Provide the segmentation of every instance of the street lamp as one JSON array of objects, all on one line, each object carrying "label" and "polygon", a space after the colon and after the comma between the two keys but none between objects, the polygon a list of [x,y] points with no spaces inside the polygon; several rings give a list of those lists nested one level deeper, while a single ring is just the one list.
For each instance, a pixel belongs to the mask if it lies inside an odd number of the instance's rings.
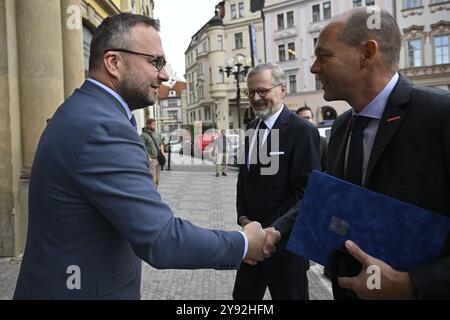
[{"label": "street lamp", "polygon": [[231,58],[226,62],[225,70],[220,67],[219,71],[225,71],[228,78],[233,74],[236,81],[236,99],[238,119],[238,129],[242,128],[241,127],[241,123],[240,102],[240,84],[239,80],[240,75],[246,76],[250,68],[251,61],[250,57],[245,58],[243,55],[239,54]]}]

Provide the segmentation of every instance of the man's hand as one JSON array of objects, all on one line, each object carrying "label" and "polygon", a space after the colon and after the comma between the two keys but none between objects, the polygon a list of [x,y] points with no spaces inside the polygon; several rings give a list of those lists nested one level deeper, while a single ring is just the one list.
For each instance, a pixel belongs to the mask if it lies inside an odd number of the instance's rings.
[{"label": "man's hand", "polygon": [[[349,240],[344,243],[349,253],[359,261],[362,265],[362,270],[359,275],[352,277],[339,277],[338,282],[341,287],[353,290],[360,298],[365,299],[412,299],[414,296],[414,288],[408,273],[396,271],[389,265],[384,262],[369,255],[359,248],[356,244]],[[380,288],[370,289],[366,280],[372,275],[367,273],[367,268],[374,265],[378,266],[380,271]]]},{"label": "man's hand", "polygon": [[248,251],[244,261],[245,262],[253,265],[260,261],[264,260],[265,256],[263,252],[263,247],[266,237],[266,232],[262,228],[259,222],[254,221],[245,225],[243,232],[247,235],[248,241]]},{"label": "man's hand", "polygon": [[[277,249],[277,248],[276,244],[280,241],[281,237],[281,235],[279,231],[272,227],[267,227],[269,228],[264,229],[266,235],[262,249],[262,254],[263,252],[264,259],[269,258]],[[255,265],[259,262],[257,261],[252,259],[246,258],[244,262],[251,265]]]},{"label": "man's hand", "polygon": [[277,244],[281,239],[281,233],[273,227],[269,227],[264,229],[266,233],[266,238],[263,247],[263,252],[266,258],[270,257],[278,248],[277,249]]}]

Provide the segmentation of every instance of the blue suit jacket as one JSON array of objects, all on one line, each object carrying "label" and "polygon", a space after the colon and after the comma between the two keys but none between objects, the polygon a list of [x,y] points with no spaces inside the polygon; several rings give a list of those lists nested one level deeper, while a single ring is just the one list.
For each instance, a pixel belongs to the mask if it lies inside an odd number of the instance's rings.
[{"label": "blue suit jacket", "polygon": [[[113,96],[93,83],[85,82],[57,111],[45,130],[38,145],[32,169],[29,193],[29,220],[27,241],[14,298],[19,299],[140,299],[141,259],[157,268],[191,268],[236,269],[240,266],[244,249],[244,237],[237,232],[214,231],[196,227],[189,222],[175,217],[169,207],[163,203],[153,185],[143,144],[131,125],[122,106]],[[79,267],[81,289],[71,289],[70,283],[75,283],[70,266]]]}]

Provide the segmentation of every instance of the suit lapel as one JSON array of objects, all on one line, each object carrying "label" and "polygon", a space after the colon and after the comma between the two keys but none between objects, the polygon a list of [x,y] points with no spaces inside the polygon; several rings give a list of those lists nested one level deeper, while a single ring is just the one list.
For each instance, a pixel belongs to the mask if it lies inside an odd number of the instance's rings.
[{"label": "suit lapel", "polygon": [[372,149],[367,169],[366,182],[370,181],[371,174],[377,162],[394,135],[407,115],[401,107],[410,100],[410,95],[412,87],[411,83],[402,76],[400,76],[399,80],[390,96],[381,120],[379,126]]},{"label": "suit lapel", "polygon": [[338,138],[339,142],[339,148],[336,154],[336,161],[334,161],[334,167],[332,168],[332,172],[335,176],[340,177],[344,177],[344,169],[345,157],[350,130],[351,126],[352,114],[351,109],[348,113],[344,115],[345,118],[343,119],[341,127],[335,129],[336,131],[335,135],[343,138]]}]

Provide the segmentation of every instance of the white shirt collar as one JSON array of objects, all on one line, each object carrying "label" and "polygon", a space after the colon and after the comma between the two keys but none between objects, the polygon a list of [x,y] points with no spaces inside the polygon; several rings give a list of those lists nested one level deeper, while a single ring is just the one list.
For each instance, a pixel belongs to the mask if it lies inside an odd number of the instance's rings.
[{"label": "white shirt collar", "polygon": [[376,119],[381,119],[388,100],[393,90],[399,79],[399,74],[395,73],[394,75],[379,94],[359,113],[359,115],[368,117]]},{"label": "white shirt collar", "polygon": [[[265,120],[264,121],[267,127],[267,128],[271,130],[275,123],[282,111],[284,107],[284,105],[282,105],[280,109],[270,116]],[[262,120],[261,118],[259,124],[258,122],[258,127]]]},{"label": "white shirt collar", "polygon": [[116,98],[120,103],[125,110],[127,114],[129,120],[131,119],[132,115],[131,111],[128,105],[119,94],[110,88],[98,81],[91,78],[88,78],[87,81],[91,81],[90,82],[95,84],[105,90]]}]

